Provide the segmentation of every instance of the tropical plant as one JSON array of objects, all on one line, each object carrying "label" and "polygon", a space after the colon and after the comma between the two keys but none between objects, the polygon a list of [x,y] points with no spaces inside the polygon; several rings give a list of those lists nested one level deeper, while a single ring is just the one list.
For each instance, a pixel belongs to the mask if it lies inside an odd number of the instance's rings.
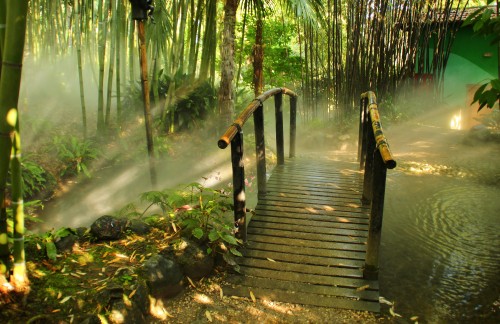
[{"label": "tropical plant", "polygon": [[[9,0],[0,2],[0,23],[4,28],[0,28],[0,57],[1,61],[0,78],[0,189],[0,253],[0,290],[6,289],[5,280],[9,277],[13,288],[17,291],[27,293],[29,284],[26,269],[24,246],[24,213],[21,168],[21,144],[19,126],[18,104],[26,27],[26,21],[28,6],[28,0]],[[14,212],[12,234],[14,238],[12,254],[13,258],[13,264],[11,264],[11,255],[7,238],[9,233],[7,225],[6,194],[6,185],[9,165],[11,170],[12,179],[11,194],[11,205]]]},{"label": "tropical plant", "polygon": [[47,186],[55,182],[55,180],[51,174],[44,169],[41,165],[36,162],[32,160],[23,159],[22,164],[21,162],[22,172],[23,188],[26,198],[32,197],[47,188]]},{"label": "tropical plant", "polygon": [[[491,43],[493,45],[497,45],[500,51],[500,27],[499,4],[498,0],[496,2],[496,18],[491,18],[494,13],[492,9],[488,6],[495,0],[487,0],[487,5],[479,8],[466,18],[464,22],[463,27],[473,25],[473,30],[476,34],[486,36],[493,36]],[[500,102],[500,53],[498,57],[499,67],[499,73],[498,78],[489,81],[481,85],[475,92],[472,104],[478,102],[479,106],[478,111],[485,107],[485,106],[492,109],[496,102]]]},{"label": "tropical plant", "polygon": [[77,175],[81,173],[85,174],[89,179],[91,176],[88,166],[90,162],[98,157],[99,151],[93,142],[87,139],[82,140],[74,136],[56,136],[53,141],[56,152],[58,157],[63,164],[63,167],[60,173],[61,176],[72,175]]}]

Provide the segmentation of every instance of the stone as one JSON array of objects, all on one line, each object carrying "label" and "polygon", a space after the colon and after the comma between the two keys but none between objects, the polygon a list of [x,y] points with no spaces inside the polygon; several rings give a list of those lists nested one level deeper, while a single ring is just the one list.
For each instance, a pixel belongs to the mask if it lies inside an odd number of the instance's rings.
[{"label": "stone", "polygon": [[126,222],[113,216],[105,215],[98,218],[91,226],[91,234],[98,240],[116,240],[120,238],[125,230]]},{"label": "stone", "polygon": [[121,324],[124,323],[132,323],[136,324],[147,323],[146,319],[145,319],[144,315],[137,305],[124,298],[113,302],[109,315],[109,319],[111,323]]},{"label": "stone", "polygon": [[148,234],[151,230],[151,226],[144,222],[138,219],[133,219],[129,221],[128,220],[126,227],[126,229],[131,231],[136,234],[140,235],[144,235]]},{"label": "stone", "polygon": [[176,262],[161,255],[154,255],[147,259],[142,266],[141,273],[147,284],[151,295],[156,298],[171,298],[178,294],[182,289],[184,276],[179,266]]},{"label": "stone", "polygon": [[74,234],[70,234],[68,235],[63,237],[54,242],[58,251],[61,252],[71,252],[74,245],[78,240],[78,236]]},{"label": "stone", "polygon": [[208,276],[212,273],[214,266],[214,258],[206,253],[207,248],[199,245],[190,240],[185,239],[181,239],[176,243],[171,245],[160,253],[165,256],[173,258],[180,266],[184,274],[191,279],[196,281]]}]

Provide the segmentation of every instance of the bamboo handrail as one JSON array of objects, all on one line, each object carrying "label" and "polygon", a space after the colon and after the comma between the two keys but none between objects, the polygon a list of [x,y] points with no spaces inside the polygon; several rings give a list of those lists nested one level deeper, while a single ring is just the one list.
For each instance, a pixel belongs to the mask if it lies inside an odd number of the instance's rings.
[{"label": "bamboo handrail", "polygon": [[376,148],[380,151],[382,158],[388,169],[392,169],[396,167],[396,162],[390,150],[389,145],[385,136],[382,129],[375,92],[369,91],[362,94],[361,97],[363,99],[368,99],[368,111],[369,113],[376,144]]},{"label": "bamboo handrail", "polygon": [[234,137],[237,133],[239,129],[243,128],[244,125],[250,116],[252,116],[256,109],[265,101],[272,96],[280,93],[288,95],[291,97],[297,97],[297,94],[291,90],[283,87],[284,88],[274,88],[263,93],[259,96],[254,99],[239,115],[234,122],[226,131],[221,137],[218,142],[218,148],[225,149],[229,145]]},{"label": "bamboo handrail", "polygon": [[253,100],[240,114],[233,123],[220,138],[218,141],[218,148],[225,149],[230,143],[233,177],[233,192],[234,208],[235,234],[244,241],[246,241],[246,217],[245,178],[243,158],[243,133],[242,129],[249,117],[253,115],[254,119],[255,136],[257,169],[257,178],[258,192],[259,196],[266,192],[266,168],[264,130],[264,121],[263,102],[272,96],[275,96],[276,135],[277,157],[278,165],[284,164],[283,116],[282,102],[283,94],[290,96],[290,157],[295,157],[296,117],[296,112],[297,94],[286,88],[275,88],[265,92]]}]

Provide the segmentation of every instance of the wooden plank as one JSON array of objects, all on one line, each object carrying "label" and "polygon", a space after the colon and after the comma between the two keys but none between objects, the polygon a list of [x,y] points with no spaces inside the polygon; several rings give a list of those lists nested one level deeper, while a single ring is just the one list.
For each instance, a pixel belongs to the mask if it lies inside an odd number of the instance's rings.
[{"label": "wooden plank", "polygon": [[338,220],[332,216],[324,215],[305,214],[295,213],[288,213],[284,215],[278,211],[270,211],[259,209],[253,217],[252,215],[252,219],[263,221],[275,222],[279,222],[293,224],[300,224],[294,220],[310,221],[330,223],[330,227],[334,228],[345,229],[357,230],[364,231],[368,231],[368,225],[366,224],[353,223],[347,222],[343,219]]},{"label": "wooden plank", "polygon": [[[280,290],[260,288],[255,287],[251,289],[255,297],[261,299],[274,300],[282,302],[307,305],[356,310],[363,311],[380,312],[380,307],[379,303],[345,298],[340,297],[324,296],[306,293],[297,293]],[[224,287],[224,293],[228,295],[250,297],[249,290],[247,287],[235,286],[237,287],[226,286],[228,287]]]},{"label": "wooden plank", "polygon": [[249,228],[254,228],[271,229],[289,231],[294,233],[313,234],[329,234],[339,236],[343,236],[342,240],[348,242],[352,242],[352,238],[356,238],[362,242],[366,242],[367,232],[365,231],[348,230],[332,227],[324,227],[320,225],[314,224],[314,222],[307,222],[311,225],[307,226],[299,225],[292,224],[276,223],[265,221],[254,220],[250,223]]},{"label": "wooden plank", "polygon": [[301,273],[278,270],[254,268],[244,266],[240,266],[240,272],[244,275],[265,278],[289,281],[323,285],[356,289],[364,288],[364,290],[378,290],[379,286],[377,281],[371,281],[360,278],[353,278],[337,277],[325,275]]},{"label": "wooden plank", "polygon": [[295,214],[302,214],[314,216],[327,216],[326,218],[334,219],[338,219],[340,221],[344,223],[352,223],[354,219],[367,219],[366,214],[361,212],[346,212],[339,210],[335,210],[331,211],[327,210],[323,210],[305,206],[306,207],[300,207],[276,206],[271,204],[267,205],[262,204],[258,204],[255,208],[255,212],[257,215],[261,211],[273,211],[281,213],[283,215],[287,215],[288,213]]},{"label": "wooden plank", "polygon": [[364,262],[360,260],[341,259],[329,257],[298,254],[287,253],[270,251],[259,250],[253,248],[247,248],[242,251],[244,257],[257,258],[286,262],[292,262],[304,264],[309,264],[326,266],[331,267],[349,268],[358,269],[362,268],[364,266]]},{"label": "wooden plank", "polygon": [[[366,243],[366,239],[364,238],[349,236],[332,234],[314,233],[310,233],[298,232],[290,230],[268,228],[248,227],[248,234],[261,235],[265,235],[277,237],[294,238],[299,239],[340,243],[363,245]],[[350,247],[349,250],[353,250]]]},{"label": "wooden plank", "polygon": [[268,236],[264,235],[249,235],[247,240],[257,242],[278,244],[294,246],[302,246],[314,248],[319,248],[337,250],[359,252],[366,252],[366,245],[352,244],[318,241],[299,239],[279,237]]},{"label": "wooden plank", "polygon": [[[333,263],[338,261],[349,265],[351,260],[364,264],[364,253],[362,252],[335,250],[328,248],[323,248],[299,246],[285,245],[268,242],[248,241],[248,245],[245,249],[250,250],[268,251],[272,252],[285,253],[291,256],[296,255],[305,255],[323,257],[331,259]],[[356,265],[359,263],[351,263]]]},{"label": "wooden plank", "polygon": [[322,210],[331,211],[336,210],[348,212],[360,212],[368,214],[370,210],[368,207],[364,207],[360,205],[354,205],[344,206],[335,204],[331,200],[315,201],[311,199],[286,197],[272,196],[267,195],[259,200],[259,205],[269,205],[295,207],[302,207],[306,205]]},{"label": "wooden plank", "polygon": [[296,182],[312,183],[336,185],[342,184],[355,186],[358,187],[362,187],[362,183],[360,180],[359,176],[352,177],[350,176],[347,177],[339,174],[333,174],[329,176],[320,175],[316,174],[299,174],[294,173],[292,174],[283,172],[283,173],[272,174],[271,178],[276,181],[289,180]]},{"label": "wooden plank", "polygon": [[264,210],[276,210],[288,212],[315,214],[335,216],[340,216],[344,218],[350,219],[354,222],[367,223],[368,218],[366,209],[359,209],[333,205],[324,205],[310,204],[298,202],[293,202],[274,200],[261,199],[258,204],[257,208]]},{"label": "wooden plank", "polygon": [[303,186],[297,186],[286,187],[282,185],[271,183],[273,182],[268,182],[267,187],[267,191],[273,193],[273,192],[294,194],[299,195],[310,196],[329,197],[334,201],[339,198],[350,198],[357,201],[359,204],[361,200],[361,190],[344,190],[343,188],[339,189],[328,189],[324,188],[321,190],[317,190],[317,187],[311,187],[307,188]]},{"label": "wooden plank", "polygon": [[239,275],[232,275],[227,278],[227,282],[234,285],[239,285],[249,287],[257,287],[276,290],[277,289],[302,293],[309,293],[327,296],[334,296],[359,299],[378,302],[379,295],[377,291],[364,290],[360,290],[321,285],[317,285],[287,281],[264,278],[250,277]]},{"label": "wooden plank", "polygon": [[246,258],[241,258],[236,262],[241,266],[245,266],[254,268],[275,270],[278,271],[294,272],[303,274],[314,275],[321,275],[334,277],[355,278],[363,278],[363,274],[361,269],[360,269],[320,266],[308,264],[308,265],[286,262],[270,261],[266,259]]},{"label": "wooden plank", "polygon": [[358,208],[364,211],[369,212],[369,206],[362,205],[361,201],[359,197],[353,198],[347,198],[327,196],[315,196],[291,193],[281,193],[277,191],[269,191],[260,199],[271,200],[279,199],[282,201],[288,201],[286,200],[295,201],[310,201],[310,203],[329,204],[333,204],[336,206],[345,207]]},{"label": "wooden plank", "polygon": [[308,210],[304,208],[290,208],[278,206],[257,205],[255,212],[258,215],[268,215],[274,212],[276,216],[281,215],[284,217],[308,219],[322,221],[326,221],[338,223],[341,223],[345,225],[353,225],[342,228],[357,228],[360,224],[359,228],[363,228],[362,224],[363,225],[367,225],[366,219],[360,216],[358,217],[354,217],[354,213],[349,213],[337,212],[333,213],[321,212],[313,212],[312,209]]}]

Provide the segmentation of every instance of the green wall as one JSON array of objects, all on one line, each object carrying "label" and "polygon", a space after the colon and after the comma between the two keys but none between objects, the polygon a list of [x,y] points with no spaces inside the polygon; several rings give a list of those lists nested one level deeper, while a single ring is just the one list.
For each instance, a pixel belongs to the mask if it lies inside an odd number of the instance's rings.
[{"label": "green wall", "polygon": [[[444,95],[446,100],[454,104],[461,104],[465,105],[466,95],[466,85],[469,84],[483,83],[487,79],[498,77],[498,51],[497,46],[490,45],[491,38],[486,38],[479,36],[473,34],[472,28],[461,28],[458,33],[454,42],[445,73],[444,88]],[[484,57],[485,52],[491,53],[491,57]]]}]

